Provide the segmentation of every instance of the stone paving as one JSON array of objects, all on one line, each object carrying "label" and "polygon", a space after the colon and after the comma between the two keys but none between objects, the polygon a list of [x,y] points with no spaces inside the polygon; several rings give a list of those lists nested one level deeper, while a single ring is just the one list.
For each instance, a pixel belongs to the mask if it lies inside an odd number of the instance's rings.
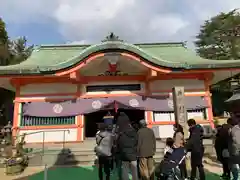
[{"label": "stone paving", "polygon": [[[86,168],[84,169],[88,169],[88,173],[86,172],[87,170],[81,170],[85,168],[82,168],[78,167],[80,171],[79,170],[77,174],[76,171],[76,166],[75,168],[74,166],[75,170],[71,171],[72,168],[68,167],[64,168],[64,171],[67,170],[64,173],[61,169],[58,173],[58,168],[56,167],[57,168],[52,168],[49,171],[51,174],[49,179],[52,180],[56,178],[59,180],[65,180],[67,176],[67,178],[68,180],[72,180],[79,179],[79,174],[81,177],[81,175],[85,176],[86,174],[91,174],[91,178],[90,176],[87,178],[85,178],[89,180],[93,179],[97,179],[97,172],[91,168]],[[44,172],[44,167],[28,167],[22,174],[14,176],[6,176],[4,172],[4,168],[0,168],[0,174],[1,180],[43,180]],[[222,171],[220,166],[218,165],[209,164],[205,164],[205,168],[208,172],[209,176],[212,176],[207,180],[215,180],[219,179],[219,176],[218,176]],[[53,175],[53,172],[55,172],[55,175]],[[58,174],[58,177],[56,177],[56,174]],[[73,174],[76,173],[76,175]],[[60,174],[63,173],[62,175]],[[95,178],[92,177],[94,176]],[[60,167],[62,169],[63,167],[62,168]]]},{"label": "stone paving", "polygon": [[[40,172],[44,170],[44,167],[29,167],[27,168],[26,168],[24,172],[22,174],[14,176],[9,176],[5,175],[5,170],[4,168],[0,168],[0,174],[1,180],[13,180],[22,179],[24,177],[33,175]],[[28,178],[25,179],[28,180]]]},{"label": "stone paving", "polygon": [[[66,180],[66,179],[71,180],[80,179],[77,177],[80,177],[85,176],[87,180],[91,180],[92,179],[96,180],[97,178],[97,172],[96,168],[88,167],[54,167],[49,169],[49,176],[48,180],[58,179],[59,180]],[[4,168],[0,168],[0,174],[1,180],[43,180],[44,174],[44,167],[39,166],[37,167],[28,167],[22,174],[14,176],[6,176],[4,172]],[[208,180],[212,180],[219,179],[219,176],[216,175],[221,173],[221,168],[218,163],[211,161],[213,160],[206,160],[205,158],[205,167],[208,172],[213,174],[218,177],[216,178],[207,178]],[[73,148],[78,148],[80,147],[86,149],[87,148],[93,147],[93,143],[96,141],[90,140],[83,143],[79,147],[79,144],[65,144],[66,147]],[[159,141],[157,146],[161,147],[164,146],[164,142]],[[61,149],[63,145],[59,144],[57,144],[52,146]],[[40,148],[43,146],[35,145],[37,146],[33,148]],[[114,177],[110,180],[115,180],[116,178]],[[212,141],[208,142],[207,143],[207,144],[211,142]]]}]

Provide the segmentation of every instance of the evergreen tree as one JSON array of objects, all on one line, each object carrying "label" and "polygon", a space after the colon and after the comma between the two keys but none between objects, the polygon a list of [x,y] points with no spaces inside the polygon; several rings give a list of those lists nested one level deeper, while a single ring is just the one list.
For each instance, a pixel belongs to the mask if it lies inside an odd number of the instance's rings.
[{"label": "evergreen tree", "polygon": [[21,37],[15,40],[10,40],[7,33],[4,21],[0,18],[0,66],[3,65],[7,65],[18,64],[25,60],[30,56],[33,49],[33,45],[31,46],[27,46],[27,41],[25,37]]},{"label": "evergreen tree", "polygon": [[10,42],[9,49],[11,59],[10,64],[18,64],[23,61],[27,59],[31,54],[33,49],[33,45],[31,46],[27,46],[27,39],[25,37],[21,37],[17,39]]},{"label": "evergreen tree", "polygon": [[204,25],[201,26],[200,32],[197,36],[197,40],[195,43],[197,50],[198,53],[201,57],[209,59],[225,60],[236,59],[240,59],[240,14],[238,11],[234,10],[227,13],[221,13],[217,16],[213,17],[209,20],[205,21]]},{"label": "evergreen tree", "polygon": [[7,32],[5,26],[5,24],[1,18],[0,19],[0,65],[5,65],[9,64],[7,62],[9,57],[8,44],[9,41]]}]

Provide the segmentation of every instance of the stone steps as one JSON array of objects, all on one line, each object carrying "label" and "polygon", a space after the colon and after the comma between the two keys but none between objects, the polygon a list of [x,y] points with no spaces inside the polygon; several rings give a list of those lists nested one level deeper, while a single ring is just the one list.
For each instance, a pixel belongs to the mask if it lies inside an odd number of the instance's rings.
[{"label": "stone steps", "polygon": [[[38,166],[46,164],[49,166],[58,165],[63,165],[67,164],[72,165],[82,165],[89,164],[93,165],[96,158],[95,152],[93,150],[79,149],[76,149],[72,150],[68,151],[70,152],[64,151],[66,152],[61,153],[61,151],[45,151],[43,155],[43,153],[29,153],[29,166]],[[162,158],[163,154],[163,148],[158,148],[156,152],[156,157],[154,157],[158,160]]]},{"label": "stone steps", "polygon": [[[93,165],[96,158],[94,150],[95,144],[95,139],[89,139],[91,140],[87,140],[82,143],[76,143],[54,144],[45,144],[44,146],[40,144],[29,144],[25,145],[25,148],[29,148],[33,149],[33,151],[29,153],[28,152],[29,158],[29,166],[41,166],[46,164],[46,165],[50,166],[73,165]],[[162,161],[161,160],[163,156],[163,152],[165,145],[166,144],[162,141],[157,141],[156,145],[157,149],[155,157],[154,157],[156,162]],[[204,152],[212,152],[212,141],[205,141],[205,149],[210,149],[206,151]]]}]

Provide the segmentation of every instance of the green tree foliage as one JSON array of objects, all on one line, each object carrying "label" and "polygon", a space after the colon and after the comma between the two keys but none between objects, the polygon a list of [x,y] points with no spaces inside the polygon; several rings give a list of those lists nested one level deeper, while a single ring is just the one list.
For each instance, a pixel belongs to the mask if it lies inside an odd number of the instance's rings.
[{"label": "green tree foliage", "polygon": [[209,20],[205,21],[204,25],[201,26],[200,33],[196,36],[197,40],[195,44],[197,48],[197,52],[201,57],[209,59],[225,60],[232,59],[240,59],[240,14],[238,11],[234,10],[228,13],[221,13],[218,15],[214,17]]},{"label": "green tree foliage", "polygon": [[5,28],[5,24],[1,18],[0,19],[0,43],[2,44],[3,43],[4,44],[8,42],[8,36],[7,32]]},{"label": "green tree foliage", "polygon": [[0,18],[0,65],[7,65],[18,64],[23,61],[27,59],[30,56],[33,49],[33,44],[32,46],[28,46],[27,43],[27,41],[25,37],[21,37],[15,40],[10,40],[7,33],[4,21]]},{"label": "green tree foliage", "polygon": [[9,44],[10,44],[9,49],[11,60],[10,64],[17,64],[27,59],[31,54],[33,49],[33,45],[31,46],[27,46],[27,41],[25,37],[21,37],[16,40],[11,41]]},{"label": "green tree foliage", "polygon": [[6,65],[7,63],[7,59],[9,58],[8,43],[8,37],[7,32],[5,26],[5,24],[1,18],[0,19],[0,65]]},{"label": "green tree foliage", "polygon": [[[221,13],[207,21],[201,26],[199,34],[196,36],[197,40],[196,40],[195,44],[197,48],[197,53],[202,57],[208,59],[225,60],[229,60],[240,59],[240,14],[236,9],[227,13]],[[233,90],[230,84],[229,78],[226,80],[222,81],[215,85],[211,87],[212,92],[213,96],[212,98],[214,110],[215,115],[219,115],[223,113],[225,109],[224,105],[225,105],[224,101],[230,97]]]}]

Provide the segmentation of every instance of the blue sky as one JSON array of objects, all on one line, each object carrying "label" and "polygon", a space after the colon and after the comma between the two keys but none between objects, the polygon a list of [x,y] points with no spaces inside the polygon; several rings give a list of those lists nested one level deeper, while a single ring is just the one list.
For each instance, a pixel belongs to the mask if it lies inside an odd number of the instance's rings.
[{"label": "blue sky", "polygon": [[49,0],[0,0],[0,15],[7,24],[7,29],[11,38],[15,38],[21,36],[26,36],[28,40],[29,44],[48,44],[71,43],[96,43],[101,41],[109,32],[113,31],[123,40],[134,43],[147,42],[185,41],[191,42],[194,41],[194,37],[198,33],[200,25],[206,20],[222,11],[226,12],[236,8],[240,8],[240,0],[162,0]]},{"label": "blue sky", "polygon": [[26,36],[29,44],[33,44],[37,45],[42,44],[60,44],[65,42],[65,40],[62,36],[58,31],[58,29],[57,25],[54,24],[54,22],[39,23],[27,23],[23,25],[20,25],[15,23],[7,22],[7,24],[6,25],[9,36],[14,39],[15,38],[22,36]]}]

